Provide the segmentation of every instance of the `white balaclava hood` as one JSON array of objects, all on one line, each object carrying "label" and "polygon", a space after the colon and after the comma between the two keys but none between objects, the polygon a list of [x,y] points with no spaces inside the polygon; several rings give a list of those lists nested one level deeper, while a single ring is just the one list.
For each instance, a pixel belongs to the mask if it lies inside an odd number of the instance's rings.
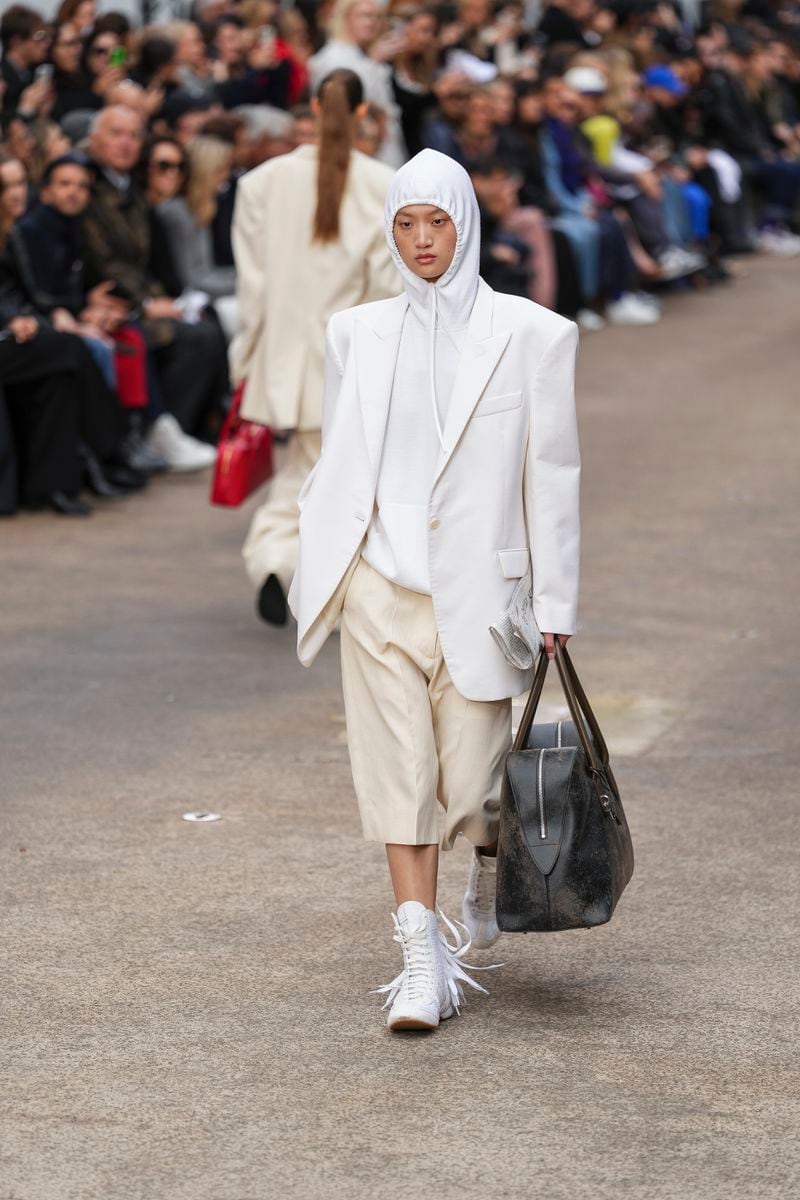
[{"label": "white balaclava hood", "polygon": [[[385,231],[389,248],[401,276],[410,306],[426,328],[435,327],[437,311],[440,325],[447,329],[463,328],[468,322],[478,289],[480,256],[480,214],[474,190],[467,172],[453,159],[435,150],[424,149],[396,172],[387,196],[385,211]],[[450,216],[456,228],[457,238],[456,249],[450,267],[436,284],[429,283],[414,274],[403,262],[395,241],[393,229],[396,214],[402,208],[415,203],[439,207]]]}]

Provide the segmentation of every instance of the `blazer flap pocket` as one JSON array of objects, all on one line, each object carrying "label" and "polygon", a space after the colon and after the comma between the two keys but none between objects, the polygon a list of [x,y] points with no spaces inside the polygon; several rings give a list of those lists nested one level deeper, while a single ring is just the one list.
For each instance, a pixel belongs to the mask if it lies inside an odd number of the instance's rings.
[{"label": "blazer flap pocket", "polygon": [[530,552],[526,547],[517,549],[508,549],[497,551],[504,577],[510,579],[523,577],[528,569],[530,562]]},{"label": "blazer flap pocket", "polygon": [[473,411],[473,419],[519,408],[522,403],[522,391],[517,391],[498,395],[486,396],[478,403]]}]

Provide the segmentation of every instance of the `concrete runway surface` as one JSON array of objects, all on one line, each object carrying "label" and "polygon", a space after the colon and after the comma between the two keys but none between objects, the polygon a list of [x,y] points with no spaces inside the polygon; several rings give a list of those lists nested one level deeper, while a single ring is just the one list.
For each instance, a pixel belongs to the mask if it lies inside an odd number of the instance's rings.
[{"label": "concrete runway surface", "polygon": [[[383,852],[361,842],[346,753],[335,640],[309,673],[296,665],[292,632],[272,632],[257,621],[238,555],[250,512],[209,509],[206,478],[171,478],[82,522],[29,514],[1,524],[3,977],[1,1200],[480,1200],[540,1196],[560,1200],[787,1200],[798,1195],[797,955],[798,599],[798,281],[797,263],[751,261],[748,277],[712,294],[670,297],[662,325],[585,337],[580,368],[585,530],[582,621],[573,656],[610,735],[636,849],[637,871],[612,923],[595,931],[506,938],[474,961],[504,961],[466,1011],[431,1036],[388,1036],[373,989],[398,971]],[[457,916],[469,859],[463,842],[443,863],[441,903]],[[181,813],[208,808],[224,814],[217,825],[186,824]]]}]

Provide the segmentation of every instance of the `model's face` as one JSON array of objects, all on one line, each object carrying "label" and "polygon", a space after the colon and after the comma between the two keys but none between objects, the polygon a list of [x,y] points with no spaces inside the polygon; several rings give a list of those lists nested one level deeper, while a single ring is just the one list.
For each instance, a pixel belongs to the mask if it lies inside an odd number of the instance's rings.
[{"label": "model's face", "polygon": [[456,250],[457,236],[455,225],[449,215],[441,209],[428,205],[411,205],[399,210],[395,217],[393,229],[395,241],[403,262],[409,270],[419,277],[431,283],[435,282],[444,275],[451,263]]}]

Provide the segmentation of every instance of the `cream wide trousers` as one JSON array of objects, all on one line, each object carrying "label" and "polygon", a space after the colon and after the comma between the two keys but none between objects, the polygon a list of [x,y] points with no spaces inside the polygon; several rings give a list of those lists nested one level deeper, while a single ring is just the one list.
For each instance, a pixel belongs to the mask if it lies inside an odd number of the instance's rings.
[{"label": "cream wide trousers", "polygon": [[511,700],[476,702],[462,697],[452,682],[441,651],[431,597],[402,588],[384,578],[361,557],[354,571],[344,601],[341,629],[342,676],[350,758],[365,840],[413,845],[438,843],[440,806],[445,811],[441,848],[449,850],[460,832],[475,846],[491,845],[497,837],[499,801],[505,758],[511,743]]},{"label": "cream wide trousers", "polygon": [[247,576],[258,591],[271,573],[276,575],[286,596],[297,567],[299,535],[299,514],[297,499],[302,485],[319,459],[321,446],[321,430],[294,431],[289,441],[285,461],[269,483],[267,499],[254,513],[242,550]]}]

